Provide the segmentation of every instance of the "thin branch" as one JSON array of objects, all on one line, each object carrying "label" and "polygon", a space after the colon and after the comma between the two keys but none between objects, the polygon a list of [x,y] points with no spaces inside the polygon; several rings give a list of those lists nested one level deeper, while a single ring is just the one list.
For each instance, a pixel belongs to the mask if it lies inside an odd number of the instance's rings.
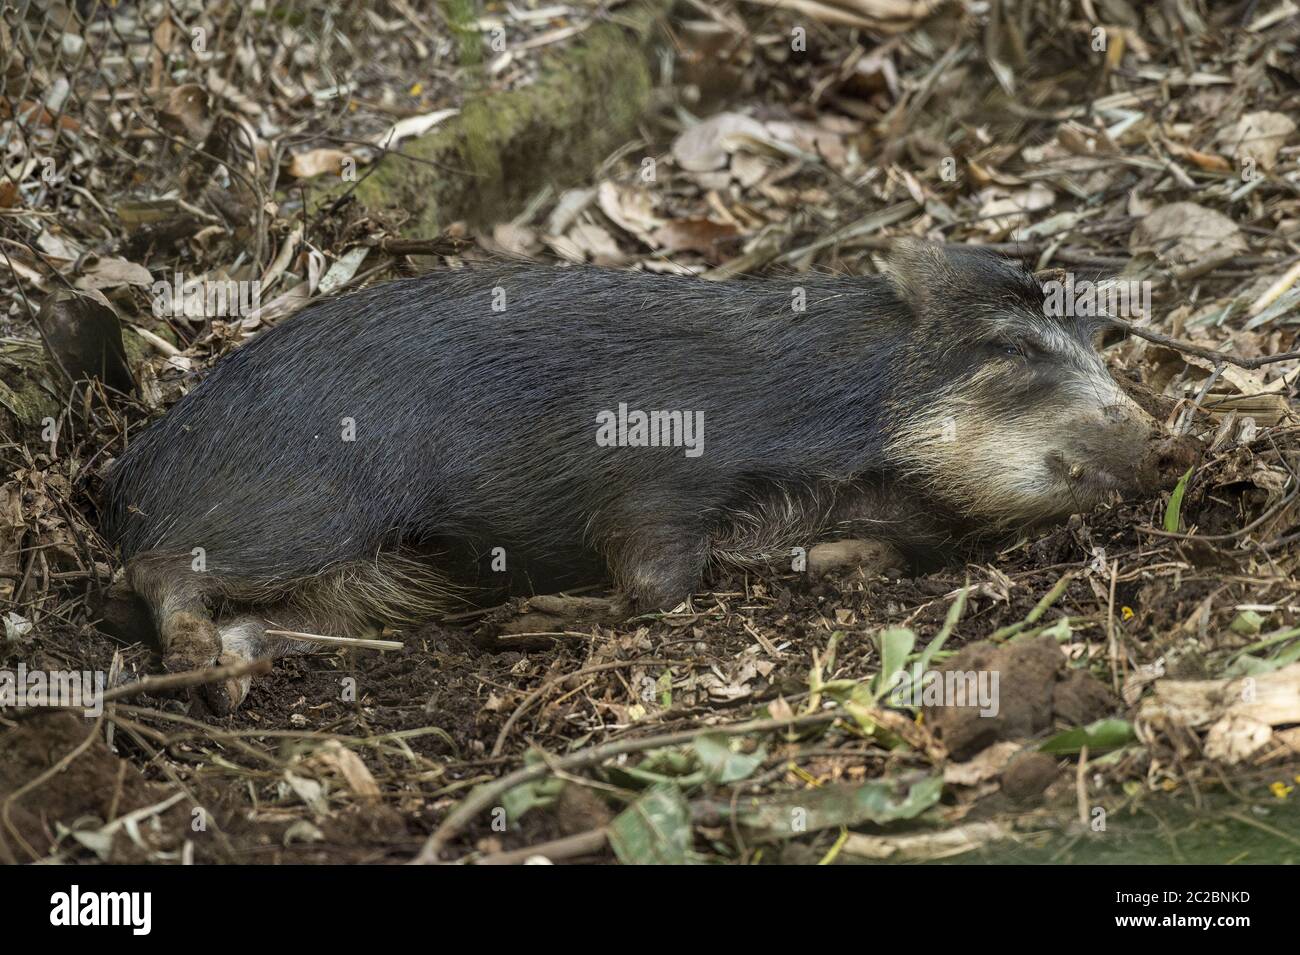
[{"label": "thin branch", "polygon": [[604,849],[608,842],[608,830],[602,827],[532,846],[502,852],[488,856],[478,861],[476,865],[517,865],[537,856],[542,856],[551,861],[568,859],[594,854]]},{"label": "thin branch", "polygon": [[1256,369],[1268,364],[1291,360],[1300,359],[1300,352],[1292,352],[1249,358],[1239,356],[1202,347],[1136,326],[1124,320],[1111,317],[1110,322],[1135,336],[1180,352],[1197,356],[1214,362],[1230,364],[1247,369]]}]

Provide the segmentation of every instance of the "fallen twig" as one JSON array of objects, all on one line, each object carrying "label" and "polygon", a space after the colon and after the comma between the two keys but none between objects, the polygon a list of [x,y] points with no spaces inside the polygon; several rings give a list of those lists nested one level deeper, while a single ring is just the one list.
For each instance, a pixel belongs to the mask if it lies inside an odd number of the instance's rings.
[{"label": "fallen twig", "polygon": [[292,640],[330,645],[379,650],[379,651],[401,650],[405,645],[400,641],[363,638],[354,638],[323,635],[287,630],[269,629],[264,632],[269,636],[275,636]]},{"label": "fallen twig", "polygon": [[141,695],[172,691],[178,689],[221,682],[253,675],[263,675],[270,672],[272,664],[270,659],[259,659],[235,664],[184,671],[177,673],[146,677],[140,680],[117,687],[104,693],[100,702],[106,703]]},{"label": "fallen twig", "polygon": [[1300,352],[1292,352],[1248,358],[1214,350],[1179,340],[1163,334],[1139,327],[1122,319],[1111,317],[1110,322],[1136,336],[1145,340],[1188,354],[1194,355],[1211,361],[1230,364],[1247,369],[1256,369],[1268,364],[1291,360],[1300,359]]},{"label": "fallen twig", "polygon": [[989,641],[998,642],[1020,634],[1028,628],[1032,627],[1055,602],[1062,596],[1069,584],[1074,579],[1075,573],[1066,573],[1057,582],[1038,602],[1023,620],[1000,628],[990,635]]},{"label": "fallen twig", "polygon": [[475,865],[516,865],[538,856],[551,860],[568,859],[592,854],[603,849],[608,841],[607,830],[602,827],[596,829],[520,849],[497,853],[477,861]]},{"label": "fallen twig", "polygon": [[[137,696],[171,692],[180,689],[221,682],[246,676],[263,675],[270,672],[272,665],[271,659],[259,659],[235,664],[184,671],[179,673],[150,676],[114,688],[103,693],[99,700],[101,705]],[[39,714],[66,711],[83,711],[87,705],[80,705],[31,707],[15,710],[9,717],[16,720]]]}]

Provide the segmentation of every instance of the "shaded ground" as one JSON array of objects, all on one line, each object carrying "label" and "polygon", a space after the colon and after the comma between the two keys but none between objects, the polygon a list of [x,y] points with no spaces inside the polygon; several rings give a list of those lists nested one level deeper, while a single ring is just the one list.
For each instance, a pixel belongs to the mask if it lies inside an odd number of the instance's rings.
[{"label": "shaded ground", "polygon": [[[183,694],[124,696],[99,718],[10,710],[0,714],[0,855],[11,861],[397,862],[411,859],[440,824],[445,858],[490,857],[556,840],[550,859],[782,861],[942,858],[983,845],[979,858],[1294,861],[1300,737],[1296,576],[1300,447],[1292,403],[1295,360],[1248,369],[1131,338],[1106,348],[1115,373],[1150,390],[1157,415],[1198,435],[1205,451],[1176,506],[1169,496],[1101,508],[968,565],[909,580],[849,566],[824,579],[787,571],[717,580],[685,608],[614,627],[580,621],[534,636],[502,632],[519,607],[407,635],[403,651],[323,652],[278,662],[234,717],[213,718]],[[438,257],[382,253],[402,223],[349,203],[334,206],[295,234],[307,181],[259,183],[282,201],[260,224],[252,275],[275,271],[283,308],[248,317],[155,315],[140,281],[96,280],[131,336],[172,346],[133,345],[128,358],[138,395],[64,399],[52,371],[39,384],[61,420],[53,449],[9,417],[0,500],[0,596],[7,621],[0,666],[105,671],[116,688],[159,668],[155,654],[95,633],[89,609],[116,565],[94,530],[98,482],[127,435],[177,398],[214,359],[320,290],[318,271],[342,265],[336,288],[498,253],[727,276],[769,269],[871,272],[888,237],[902,233],[1002,247],[1046,266],[1122,274],[1154,283],[1150,329],[1249,357],[1293,350],[1296,290],[1282,279],[1300,258],[1299,137],[1278,120],[1296,116],[1298,16],[1239,3],[1198,17],[1116,5],[1097,23],[1083,4],[1061,12],[1014,6],[995,23],[948,11],[891,38],[720,5],[674,22],[679,83],[671,103],[579,190],[541,189],[518,217],[487,232],[439,237]],[[27,180],[3,219],[19,288],[38,305],[67,278],[85,278],[84,249],[160,274],[235,275],[250,239],[223,218],[221,193],[248,198],[219,176],[189,197],[208,217],[173,242],[135,244],[121,221],[80,216],[81,193],[41,209]],[[953,620],[932,664],[981,639],[1003,646],[1008,737],[952,759],[949,716],[886,704],[878,676],[924,653]],[[540,753],[551,766],[460,821],[453,814],[474,789],[530,765]],[[1181,834],[1228,826],[1260,837],[1228,858],[1182,848]],[[1160,694],[1178,679],[1218,688],[1196,720]],[[34,325],[16,302],[6,346],[36,354]],[[1277,678],[1279,706],[1268,714],[1231,707]],[[107,174],[72,182],[110,199],[112,160],[96,153]],[[785,721],[729,736],[708,732],[752,720]],[[290,153],[325,147],[260,131]],[[456,76],[422,110],[455,102]],[[806,51],[791,51],[793,28],[807,30]],[[630,751],[582,762],[607,743]],[[179,151],[178,175],[197,160]]]}]

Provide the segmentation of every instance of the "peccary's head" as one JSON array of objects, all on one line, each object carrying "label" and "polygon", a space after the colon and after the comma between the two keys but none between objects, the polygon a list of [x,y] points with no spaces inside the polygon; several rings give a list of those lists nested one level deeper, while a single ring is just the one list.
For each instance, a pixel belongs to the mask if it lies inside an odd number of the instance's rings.
[{"label": "peccary's head", "polygon": [[1013,261],[978,250],[947,250],[935,245],[905,240],[892,251],[890,279],[913,313],[901,384],[894,397],[898,427],[891,433],[887,453],[897,467],[919,479],[935,498],[979,523],[997,528],[1030,525],[1085,511],[1116,496],[1153,490],[1192,464],[1192,442],[1167,438],[1160,423],[1135,403],[1111,376],[1097,350],[1097,340],[1110,321],[1094,299],[1075,309],[1072,299],[1054,301],[1037,277]]}]

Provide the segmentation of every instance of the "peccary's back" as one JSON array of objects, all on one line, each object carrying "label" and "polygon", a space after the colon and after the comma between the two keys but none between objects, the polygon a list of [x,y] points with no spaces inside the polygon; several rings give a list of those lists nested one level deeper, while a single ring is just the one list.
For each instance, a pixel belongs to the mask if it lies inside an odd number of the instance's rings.
[{"label": "peccary's back", "polygon": [[[878,412],[905,310],[881,280],[800,276],[786,280],[724,283],[585,268],[491,267],[398,281],[312,305],[223,359],[199,386],[130,446],[109,476],[105,529],[128,557],[146,550],[206,551],[209,570],[251,577],[302,576],[394,546],[430,546],[443,539],[467,542],[472,550],[502,546],[560,570],[578,564],[597,520],[651,506],[663,518],[697,519],[701,507],[720,507],[754,481],[850,477],[878,454],[881,439]],[[597,416],[620,407],[703,414],[702,453],[688,456],[682,447],[609,447],[597,445]],[[793,309],[802,288],[807,311]]]}]

